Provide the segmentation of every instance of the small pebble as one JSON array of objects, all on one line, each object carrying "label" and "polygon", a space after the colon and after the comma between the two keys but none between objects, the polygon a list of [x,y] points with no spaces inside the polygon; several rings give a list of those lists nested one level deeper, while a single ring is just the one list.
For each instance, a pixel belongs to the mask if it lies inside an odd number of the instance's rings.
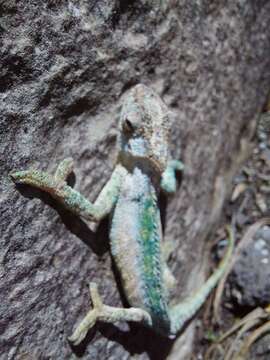
[{"label": "small pebble", "polygon": [[258,145],[260,150],[265,150],[267,148],[267,144],[263,142],[260,142],[262,143],[258,143],[260,144]]},{"label": "small pebble", "polygon": [[264,239],[261,238],[257,240],[254,244],[254,249],[260,251],[264,250],[263,249],[266,245],[266,243]]}]

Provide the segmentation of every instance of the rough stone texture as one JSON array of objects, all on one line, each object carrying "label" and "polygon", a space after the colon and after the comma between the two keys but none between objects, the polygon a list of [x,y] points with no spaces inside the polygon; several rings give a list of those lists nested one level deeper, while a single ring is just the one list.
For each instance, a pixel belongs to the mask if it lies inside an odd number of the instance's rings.
[{"label": "rough stone texture", "polygon": [[247,360],[252,360],[256,359],[265,360],[269,360],[270,345],[270,334],[264,334],[264,336],[258,339],[255,344],[253,344],[248,355],[248,356]]},{"label": "rough stone texture", "polygon": [[270,273],[270,269],[269,265],[270,261],[270,226],[265,226],[257,232],[252,241],[242,252],[230,276],[230,285],[231,295],[233,302],[236,306],[237,311],[243,311],[241,312],[249,311],[253,308],[260,306],[264,307],[270,303],[270,286],[269,281]]},{"label": "rough stone texture", "polygon": [[232,175],[247,154],[257,115],[263,105],[270,83],[270,1],[237,0],[163,1],[65,0],[25,1],[6,0],[0,4],[1,57],[0,82],[1,198],[0,339],[1,359],[129,359],[134,357],[141,359],[163,359],[169,355],[170,359],[189,359],[191,338],[187,339],[187,333],[192,334],[192,327],[174,343],[159,338],[142,328],[123,324],[119,326],[99,326],[78,349],[70,347],[67,338],[73,327],[83,316],[89,307],[87,283],[90,279],[97,282],[106,301],[112,305],[120,305],[121,301],[110,259],[107,243],[107,222],[102,223],[96,235],[92,233],[89,226],[65,211],[47,196],[27,187],[16,189],[8,178],[10,169],[23,169],[31,167],[53,170],[58,162],[67,156],[73,156],[76,164],[74,182],[76,188],[93,200],[109,177],[113,166],[115,138],[120,95],[127,89],[139,82],[152,86],[175,112],[172,147],[174,155],[184,160],[186,168],[181,187],[176,195],[168,201],[166,211],[166,240],[176,240],[177,249],[170,262],[179,281],[177,291],[184,297],[204,279],[205,239],[219,218]]}]

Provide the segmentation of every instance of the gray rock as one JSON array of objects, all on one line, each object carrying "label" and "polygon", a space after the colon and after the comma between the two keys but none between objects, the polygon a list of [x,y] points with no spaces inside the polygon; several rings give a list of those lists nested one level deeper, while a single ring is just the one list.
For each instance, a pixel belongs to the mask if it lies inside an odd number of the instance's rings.
[{"label": "gray rock", "polygon": [[242,252],[234,268],[230,277],[230,286],[233,300],[237,306],[237,310],[247,311],[247,310],[255,307],[268,305],[270,301],[270,286],[269,282],[270,272],[270,238],[269,234],[270,230],[270,226],[264,226],[258,231],[253,240]]},{"label": "gray rock", "polygon": [[90,305],[87,284],[89,280],[96,281],[104,298],[110,305],[123,306],[109,255],[107,241],[108,233],[107,223],[102,223],[97,233],[93,233],[88,225],[71,215],[49,197],[29,187],[16,188],[7,176],[10,170],[36,167],[52,171],[64,157],[73,156],[76,166],[73,179],[74,187],[93,200],[109,177],[113,166],[119,100],[123,92],[138,82],[142,82],[154,88],[175,113],[172,135],[172,152],[176,158],[182,157],[186,166],[181,188],[167,203],[165,240],[175,240],[178,247],[171,260],[171,265],[179,281],[176,292],[177,298],[186,296],[204,281],[204,241],[217,223],[234,173],[248,155],[257,117],[265,101],[270,82],[270,1],[237,0],[232,2],[216,1],[191,2],[187,0],[179,2],[166,0],[161,2],[112,0],[22,1],[6,0],[0,4],[1,57],[0,80],[0,120],[1,176],[0,209],[1,213],[0,322],[1,359],[126,359],[136,357],[142,359],[186,358],[191,351],[192,339],[192,323],[186,334],[174,343],[157,337],[142,328],[123,324],[116,326],[99,325],[80,348],[73,349],[68,343],[67,337],[76,323],[84,316]]}]

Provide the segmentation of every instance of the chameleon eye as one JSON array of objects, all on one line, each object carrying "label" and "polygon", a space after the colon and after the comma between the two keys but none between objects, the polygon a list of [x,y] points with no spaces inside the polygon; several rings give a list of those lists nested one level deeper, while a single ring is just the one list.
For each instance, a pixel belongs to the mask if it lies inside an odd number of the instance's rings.
[{"label": "chameleon eye", "polygon": [[132,133],[134,131],[134,127],[131,121],[127,118],[126,118],[123,123],[123,130],[128,133]]}]

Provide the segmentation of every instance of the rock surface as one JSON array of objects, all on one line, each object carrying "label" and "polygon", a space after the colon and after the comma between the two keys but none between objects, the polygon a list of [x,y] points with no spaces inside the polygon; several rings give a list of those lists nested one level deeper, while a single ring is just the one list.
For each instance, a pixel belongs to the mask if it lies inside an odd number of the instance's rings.
[{"label": "rock surface", "polygon": [[74,182],[76,188],[93,200],[107,180],[113,167],[116,128],[121,94],[136,83],[142,82],[154,88],[176,114],[173,126],[172,151],[175,157],[182,158],[187,166],[177,195],[167,201],[165,239],[177,241],[177,249],[170,262],[178,280],[178,294],[185,296],[203,281],[205,268],[202,264],[206,237],[217,223],[234,172],[247,155],[257,117],[264,103],[270,83],[270,1],[235,0],[230,2],[205,0],[197,2],[168,0],[159,2],[114,0],[24,1],[7,0],[1,4],[0,34],[1,38],[0,99],[1,190],[0,195],[1,222],[0,315],[0,333],[1,359],[129,359],[133,357],[141,359],[187,359],[191,352],[193,326],[174,343],[157,337],[142,328],[124,324],[117,326],[99,325],[79,348],[72,348],[66,340],[73,327],[84,315],[90,306],[87,285],[90,279],[97,282],[104,298],[111,305],[122,305],[107,245],[108,229],[107,222],[102,223],[95,235],[89,226],[65,211],[47,196],[27,187],[15,188],[8,176],[9,170],[36,167],[53,171],[59,161],[71,155],[76,163]]}]

